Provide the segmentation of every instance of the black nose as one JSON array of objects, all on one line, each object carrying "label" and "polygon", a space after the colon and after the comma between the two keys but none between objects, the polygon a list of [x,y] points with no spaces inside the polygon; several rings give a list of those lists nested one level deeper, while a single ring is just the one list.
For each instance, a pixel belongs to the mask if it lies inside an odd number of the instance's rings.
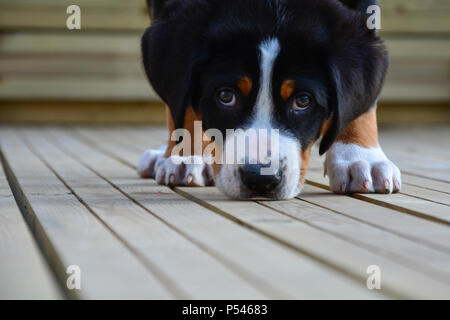
[{"label": "black nose", "polygon": [[263,194],[268,193],[276,189],[276,187],[280,184],[281,180],[281,174],[279,170],[276,171],[272,174],[261,174],[261,170],[268,167],[267,165],[255,164],[247,164],[240,167],[239,170],[241,177],[242,183],[250,190],[259,194]]}]

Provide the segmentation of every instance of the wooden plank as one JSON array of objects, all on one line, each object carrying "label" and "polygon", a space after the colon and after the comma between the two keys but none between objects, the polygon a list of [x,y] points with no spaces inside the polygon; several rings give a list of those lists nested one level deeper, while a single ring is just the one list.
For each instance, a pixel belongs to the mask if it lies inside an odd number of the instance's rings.
[{"label": "wooden plank", "polygon": [[405,34],[406,33],[437,33],[446,34],[450,33],[450,21],[447,19],[450,13],[450,3],[446,0],[430,0],[426,1],[420,0],[381,0],[380,5],[382,9],[382,32],[386,34],[393,33]]},{"label": "wooden plank", "polygon": [[405,183],[402,187],[402,193],[411,196],[425,200],[430,201],[436,202],[436,203],[445,205],[450,206],[450,194],[446,193],[439,192],[431,190],[427,190],[422,188],[406,184]]},{"label": "wooden plank", "polygon": [[[426,1],[414,0],[381,0],[382,14],[382,30],[383,34],[398,33],[436,33],[449,34],[450,26],[447,18],[450,10],[447,0],[430,0]],[[3,0],[0,7],[0,26],[7,29],[30,28],[45,28],[64,29],[67,16],[64,11],[68,5],[73,3],[73,1],[64,0],[56,2],[46,1],[37,3],[29,0]],[[134,1],[105,3],[104,1],[95,1],[79,0],[75,2],[82,8],[83,20],[83,28],[87,30],[105,29],[138,30],[149,24],[144,1]]]},{"label": "wooden plank", "polygon": [[449,104],[446,102],[432,102],[416,103],[410,102],[404,103],[400,102],[383,102],[379,103],[377,112],[378,124],[385,126],[394,126],[403,127],[427,125],[446,125],[450,123],[450,117],[448,114]]},{"label": "wooden plank", "polygon": [[402,179],[403,179],[403,183],[409,185],[421,188],[422,189],[426,189],[441,193],[448,194],[450,194],[449,190],[449,184],[444,182],[437,181],[428,179],[427,178],[419,177],[407,174],[403,174]]},{"label": "wooden plank", "polygon": [[111,124],[124,123],[131,124],[147,123],[160,124],[166,122],[166,112],[163,104],[150,102],[86,101],[81,102],[71,101],[0,101],[0,122],[11,123],[31,123],[35,124],[48,123],[64,123],[89,124],[96,123]]},{"label": "wooden plank", "polygon": [[[357,194],[351,195],[352,197],[373,203],[382,206],[430,220],[431,221],[438,222],[446,225],[450,225],[450,210],[449,206],[400,193],[398,194],[385,195],[377,194]],[[321,173],[315,171],[311,171],[308,173],[307,182],[324,189],[329,190],[328,183],[328,178],[324,177]]]},{"label": "wooden plank", "polygon": [[[69,16],[63,11],[52,12],[45,10],[40,10],[36,11],[32,9],[27,9],[21,10],[6,8],[0,9],[0,28],[4,30],[29,30],[46,29],[66,30],[67,32],[92,31],[133,31],[144,30],[150,23],[147,14],[131,13],[126,14],[118,12],[113,13],[95,12],[91,12],[87,11],[82,14],[81,30],[67,30],[66,21]],[[35,18],[39,15],[39,19]]]},{"label": "wooden plank", "polygon": [[380,139],[382,146],[388,153],[393,152],[398,152],[420,156],[425,160],[423,161],[432,160],[450,162],[450,142],[447,137],[450,135],[450,126],[418,126],[416,127],[411,127],[407,130],[401,128],[395,129],[395,127],[383,129],[380,133]]},{"label": "wooden plank", "polygon": [[0,165],[0,289],[0,299],[59,299],[63,298],[62,294],[48,266],[31,234],[29,229],[20,212],[8,183],[5,173]]},{"label": "wooden plank", "polygon": [[429,37],[417,35],[408,37],[407,36],[391,35],[382,35],[383,40],[390,54],[390,57],[399,60],[403,58],[410,62],[414,59],[417,61],[426,61],[426,59],[432,60],[436,59],[440,61],[448,61],[449,59],[448,53],[450,48],[450,41],[446,35],[440,36]]},{"label": "wooden plank", "polygon": [[158,126],[144,127],[140,126],[134,127],[126,126],[121,128],[115,127],[98,127],[94,128],[90,127],[77,128],[94,135],[95,136],[99,135],[102,139],[116,141],[114,142],[120,144],[122,148],[129,149],[134,154],[141,154],[148,149],[157,149],[162,146],[167,144],[168,132],[167,127]]},{"label": "wooden plank", "polygon": [[393,151],[395,150],[389,150],[388,155],[391,160],[404,172],[448,183],[450,183],[450,161],[445,161],[433,159],[428,159],[426,156],[403,152]]},{"label": "wooden plank", "polygon": [[[356,244],[322,231],[308,224],[298,220],[274,216],[273,211],[263,206],[249,201],[244,207],[241,201],[230,200],[216,189],[194,188],[178,188],[179,192],[204,205],[258,231],[268,237],[278,239],[284,244],[323,260],[338,268],[358,277],[363,281],[365,269],[370,265],[376,265],[380,267],[383,273],[383,289],[405,296],[414,296],[431,297],[437,294],[447,298],[450,294],[450,286],[439,280],[433,279],[428,275],[397,263],[392,260],[360,246]],[[433,290],[439,290],[440,294]]]},{"label": "wooden plank", "polygon": [[415,216],[405,214],[401,212],[349,197],[337,196],[324,189],[307,184],[300,195],[298,199],[326,208],[335,212],[352,218],[388,231],[405,238],[418,242],[446,253],[450,253],[450,233],[449,227],[441,224],[425,220]]},{"label": "wooden plank", "polygon": [[[450,41],[447,37],[437,38],[404,38],[396,36],[386,36],[384,39],[390,55],[390,67],[387,75],[386,82],[381,95],[380,101],[385,102],[408,102],[416,104],[419,102],[434,101],[448,102],[450,98],[449,90],[450,86],[450,71],[449,67],[450,61],[448,54],[450,50]],[[414,116],[407,113],[403,116]]]},{"label": "wooden plank", "polygon": [[[122,143],[115,141],[111,136],[111,132],[109,135],[103,130],[98,130],[87,127],[75,127],[75,132],[78,138],[82,140],[86,143],[112,157],[124,162],[131,167],[135,168],[139,162],[142,154],[146,149],[151,148],[157,148],[158,144],[156,141],[149,141],[149,146],[141,151],[140,151],[135,147],[129,147]],[[119,152],[120,149],[123,152]],[[136,135],[132,135],[133,137]]]},{"label": "wooden plank", "polygon": [[[120,164],[116,166],[108,165],[117,161],[104,157],[98,158],[90,149],[85,152],[72,143],[70,139],[61,133],[62,137],[58,140],[71,151],[70,155],[58,149],[41,130],[26,130],[26,138],[30,144],[38,146],[37,151],[83,201],[95,212],[97,216],[135,252],[140,256],[150,270],[159,270],[160,277],[166,278],[181,294],[181,298],[206,299],[259,299],[267,297],[254,288],[244,279],[230,270],[205,252],[188,238],[171,226],[167,224],[128,198],[107,181],[75,160],[71,155],[76,155],[85,161],[100,163],[104,169],[101,174],[114,172],[114,176],[121,171]],[[164,200],[169,204],[179,200],[167,195]],[[179,202],[179,206],[183,207],[188,205],[189,201]],[[127,166],[124,171],[131,171]],[[160,202],[163,196],[159,195]]]},{"label": "wooden plank", "polygon": [[112,55],[108,56],[91,56],[87,55],[81,56],[68,56],[50,55],[38,56],[34,55],[19,56],[15,55],[13,56],[2,54],[0,57],[0,72],[5,80],[11,79],[15,80],[28,79],[33,79],[37,81],[48,78],[61,79],[70,77],[79,79],[88,77],[105,78],[121,77],[142,79],[143,83],[147,81],[140,61],[137,57],[125,58]]},{"label": "wooden plank", "polygon": [[0,5],[0,28],[9,30],[26,29],[48,29],[67,30],[66,25],[66,19],[70,15],[66,14],[66,9],[69,5],[76,4],[80,6],[81,12],[81,28],[88,31],[109,30],[113,31],[122,30],[142,30],[149,25],[149,18],[146,7],[145,2],[136,0],[132,1],[121,2],[115,1],[110,3],[103,1],[99,1],[79,0],[75,2],[67,0],[42,2],[36,3],[35,1],[21,0],[14,1],[4,0]]},{"label": "wooden plank", "polygon": [[28,220],[49,262],[57,274],[60,282],[64,286],[68,276],[66,272],[67,266],[76,265],[81,268],[81,290],[66,292],[72,297],[103,299],[136,298],[165,298],[174,297],[146,267],[91,213],[53,173],[49,168],[36,157],[10,129],[1,128],[0,140],[4,157],[16,179],[12,182],[17,186],[17,193],[21,195],[20,202],[23,210],[26,210]]},{"label": "wooden plank", "polygon": [[142,30],[137,32],[121,33],[88,33],[66,32],[18,32],[1,34],[0,39],[0,53],[3,55],[16,55],[20,56],[31,55],[45,55],[45,54],[77,56],[82,55],[100,56],[108,55],[118,57],[132,57],[139,58],[140,54],[140,39],[142,35]]},{"label": "wooden plank", "polygon": [[16,79],[4,77],[0,85],[0,100],[8,100],[18,99],[22,100],[33,99],[48,99],[80,101],[87,100],[109,100],[148,101],[157,100],[156,95],[149,85],[147,79],[138,77],[120,78],[95,78],[93,77],[73,79],[69,78],[58,79],[52,78],[39,79],[39,81],[30,78],[24,79]]},{"label": "wooden plank", "polygon": [[[406,239],[396,234],[392,234],[388,227],[377,221],[381,228],[373,224],[369,224],[358,217],[356,219],[348,215],[336,214],[336,211],[329,210],[329,206],[320,201],[310,202],[295,199],[287,201],[257,201],[262,205],[276,210],[281,213],[342,239],[348,241],[365,248],[371,251],[384,256],[392,261],[397,262],[423,273],[433,275],[438,281],[441,280],[450,285],[450,249],[445,252],[439,251],[424,245],[414,240]],[[329,193],[329,199],[340,197]],[[305,192],[305,198],[309,195],[308,191]],[[426,230],[427,225],[423,225],[422,229]],[[450,227],[447,227],[447,233],[450,233]],[[407,219],[402,222],[406,225]],[[339,201],[339,199],[334,199],[331,201]]]},{"label": "wooden plank", "polygon": [[[444,181],[450,181],[449,168],[450,170],[450,143],[447,137],[450,133],[448,126],[432,126],[426,127],[409,128],[408,130],[396,130],[392,129],[381,133],[380,141],[385,151],[397,164],[404,171]],[[448,184],[444,191],[449,189],[450,184]]]},{"label": "wooden plank", "polygon": [[[183,198],[166,187],[158,186],[153,181],[137,179],[135,170],[105,156],[94,147],[89,147],[60,131],[56,131],[53,135],[59,142],[60,147],[72,152],[74,156],[91,167],[121,190],[137,201],[143,206],[191,239],[195,241],[206,250],[253,282],[255,286],[260,287],[270,294],[272,298],[289,297],[293,298],[334,297],[347,298],[352,296],[357,297],[378,298],[369,292],[361,285],[331,269],[307,257],[298,255],[235,224],[198,205]],[[339,286],[340,292],[333,290]],[[122,149],[123,154],[129,152]]]},{"label": "wooden plank", "polygon": [[380,98],[380,102],[400,103],[409,102],[413,103],[422,102],[448,102],[450,97],[449,90],[450,84],[448,78],[448,61],[431,63],[427,61],[420,66],[414,64],[414,62],[407,62],[399,63],[397,59],[392,59],[391,68],[388,73],[385,84],[382,90]]},{"label": "wooden plank", "polygon": [[[89,0],[74,0],[78,5],[84,7],[95,8],[103,10],[108,10],[116,8],[118,9],[129,8],[141,8],[146,5],[140,0],[129,0],[125,2],[122,0],[97,0],[93,1]],[[37,6],[48,8],[48,7],[59,8],[64,8],[73,2],[66,0],[40,0],[38,5],[35,0],[2,0],[2,4],[10,6],[24,7]]]},{"label": "wooden plank", "polygon": [[[390,271],[395,273],[396,268],[404,268],[400,266],[392,266],[392,260],[381,257],[373,258],[373,253],[363,250],[359,246],[328,234],[311,227],[307,224],[278,215],[271,211],[252,202],[233,201],[228,199],[213,188],[181,188],[177,191],[208,208],[214,210],[230,219],[237,220],[251,228],[259,231],[265,235],[278,240],[284,244],[290,246],[333,264],[336,268],[344,269],[358,277],[362,276],[355,267],[355,263],[361,267],[369,256],[373,259],[389,264]],[[80,131],[100,150],[104,150],[132,166],[135,158],[138,158],[138,153],[131,155],[118,144],[114,145],[115,138],[108,143],[108,138],[88,134],[84,131]],[[346,264],[343,258],[347,254],[352,257],[347,262],[352,261],[352,266]],[[419,278],[425,276],[414,271],[407,271],[412,273]],[[339,249],[328,247],[340,242]],[[392,276],[392,280],[401,278],[400,274]],[[448,289],[443,289],[443,295],[449,295]],[[339,257],[335,256],[339,251]]]}]

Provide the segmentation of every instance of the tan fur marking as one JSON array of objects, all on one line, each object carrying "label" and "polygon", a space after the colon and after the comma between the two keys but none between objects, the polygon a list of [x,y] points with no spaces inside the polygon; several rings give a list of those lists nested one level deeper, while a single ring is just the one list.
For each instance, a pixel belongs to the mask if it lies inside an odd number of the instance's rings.
[{"label": "tan fur marking", "polygon": [[[184,123],[184,128],[190,132],[191,138],[195,137],[194,136],[194,121],[202,121],[202,115],[193,111],[191,107],[187,107]],[[172,154],[172,149],[176,146],[176,142],[171,140],[170,138],[175,128],[174,122],[169,107],[166,108],[167,114],[167,121],[169,132],[169,140],[167,144],[167,149],[164,155],[164,158],[169,158]],[[221,168],[221,164],[217,164],[213,163],[214,176],[217,175]],[[207,145],[212,142],[203,141],[202,139],[202,154]],[[191,151],[194,152],[194,139],[192,139],[191,146]],[[189,155],[183,154],[182,156],[191,156]],[[202,138],[204,133],[202,130]],[[215,154],[213,152],[213,157]]]},{"label": "tan fur marking", "polygon": [[362,115],[358,118],[349,124],[342,134],[338,137],[337,141],[347,144],[356,144],[365,148],[378,147],[378,133],[376,112],[376,108],[374,108],[366,113]]},{"label": "tan fur marking", "polygon": [[252,82],[248,77],[244,77],[239,80],[237,84],[238,87],[244,96],[248,96],[250,93],[252,89]]},{"label": "tan fur marking", "polygon": [[333,117],[332,117],[329,119],[325,120],[322,124],[322,126],[320,130],[320,137],[323,137],[327,133],[331,126],[333,122]]},{"label": "tan fur marking", "polygon": [[173,120],[170,109],[166,106],[167,125],[168,127],[169,132],[169,136],[168,140],[167,147],[166,151],[163,157],[165,158],[169,158],[171,156],[172,150],[176,145],[176,142],[171,140],[170,138],[171,138],[172,133],[175,129],[174,121]]},{"label": "tan fur marking", "polygon": [[[194,152],[194,121],[201,121],[202,118],[200,114],[196,114],[189,106],[186,110],[184,122],[184,127],[190,134],[192,139],[191,142],[191,151]],[[174,122],[169,108],[166,108],[167,114],[167,120],[169,132],[169,140],[167,144],[167,149],[164,155],[164,158],[169,158],[172,154],[172,149],[176,146],[176,142],[171,140],[170,138],[175,128]],[[207,144],[207,143],[202,140],[202,153]],[[191,156],[191,154],[184,154],[181,156]],[[203,130],[201,135],[203,138]]]},{"label": "tan fur marking", "polygon": [[289,99],[294,92],[295,90],[295,84],[293,80],[288,80],[284,82],[281,87],[281,96],[285,101]]},{"label": "tan fur marking", "polygon": [[307,148],[305,151],[301,151],[300,155],[301,157],[301,161],[300,180],[300,184],[303,186],[306,180],[306,175],[309,167],[310,161],[310,156],[311,150],[314,144],[314,142],[312,142]]}]

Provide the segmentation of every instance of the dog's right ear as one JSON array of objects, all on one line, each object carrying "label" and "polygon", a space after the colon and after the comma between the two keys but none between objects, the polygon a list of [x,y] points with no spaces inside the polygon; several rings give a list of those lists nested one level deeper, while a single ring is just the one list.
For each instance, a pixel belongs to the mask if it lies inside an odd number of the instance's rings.
[{"label": "dog's right ear", "polygon": [[[145,70],[151,84],[157,93],[169,107],[176,129],[183,128],[186,108],[192,104],[191,100],[198,69],[208,59],[209,53],[204,36],[210,14],[208,1],[204,1],[171,1],[164,6],[163,10],[153,23],[151,27],[147,29],[142,38],[142,51]],[[159,4],[164,5],[165,1],[151,1]],[[195,9],[191,4],[196,3]]]}]

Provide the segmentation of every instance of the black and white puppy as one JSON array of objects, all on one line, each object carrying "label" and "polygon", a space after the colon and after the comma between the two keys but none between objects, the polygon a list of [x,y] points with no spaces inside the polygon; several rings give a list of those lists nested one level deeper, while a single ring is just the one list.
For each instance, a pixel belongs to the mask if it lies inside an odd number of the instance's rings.
[{"label": "black and white puppy", "polygon": [[[173,155],[178,142],[171,139],[164,150],[146,150],[138,167],[140,177],[155,178],[160,184],[194,186],[216,185],[220,190],[231,197],[245,199],[257,197],[284,199],[295,197],[301,190],[308,166],[311,147],[320,139],[320,154],[326,153],[325,172],[329,176],[331,189],[337,193],[362,192],[390,193],[399,191],[401,184],[400,170],[386,157],[378,143],[376,116],[376,104],[388,67],[388,54],[376,31],[367,27],[367,6],[377,4],[375,0],[155,0],[148,3],[153,22],[142,37],[142,52],[146,72],[152,86],[168,106],[168,119],[169,133],[182,127],[194,135],[194,120],[202,120],[202,130],[217,129],[226,137],[226,129],[277,129],[279,145],[277,157],[280,164],[271,174],[261,174],[261,169],[268,165],[259,160],[250,164],[247,153],[243,162],[211,165],[201,159],[195,163],[188,162],[201,156],[186,152],[181,155]],[[223,149],[233,140],[225,138]]]}]

